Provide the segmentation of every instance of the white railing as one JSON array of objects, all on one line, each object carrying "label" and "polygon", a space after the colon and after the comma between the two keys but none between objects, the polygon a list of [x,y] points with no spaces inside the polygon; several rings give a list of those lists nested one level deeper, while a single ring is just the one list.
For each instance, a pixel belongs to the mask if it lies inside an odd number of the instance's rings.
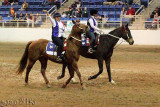
[{"label": "white railing", "polygon": [[[142,13],[144,9],[143,10],[144,6],[142,5],[135,13],[135,15],[141,14]],[[139,10],[143,9],[142,10],[142,11]],[[137,12],[141,11],[140,12],[140,13]]]},{"label": "white railing", "polygon": [[16,28],[24,27],[22,28],[27,27],[33,28],[36,27],[40,27],[42,23],[44,23],[46,20],[46,14],[39,14],[41,17],[41,22],[40,20],[38,24],[36,20],[38,20],[36,18],[37,14],[33,14],[33,18],[32,19],[34,20],[28,20],[30,19],[26,20],[23,19],[19,20],[20,19],[14,20],[0,20],[0,27],[18,27]]}]

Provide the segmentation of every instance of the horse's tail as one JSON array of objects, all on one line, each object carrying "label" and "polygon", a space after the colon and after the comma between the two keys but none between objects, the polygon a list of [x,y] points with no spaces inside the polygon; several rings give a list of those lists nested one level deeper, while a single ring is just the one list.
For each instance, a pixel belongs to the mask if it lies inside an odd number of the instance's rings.
[{"label": "horse's tail", "polygon": [[29,45],[33,42],[32,41],[28,42],[28,44],[26,46],[25,51],[19,63],[18,67],[17,74],[22,74],[25,68],[26,68],[28,56],[28,51]]}]

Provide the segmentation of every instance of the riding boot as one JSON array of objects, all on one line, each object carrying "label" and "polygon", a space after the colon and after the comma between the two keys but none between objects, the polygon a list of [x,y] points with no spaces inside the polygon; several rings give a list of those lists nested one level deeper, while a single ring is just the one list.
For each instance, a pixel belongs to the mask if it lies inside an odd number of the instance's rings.
[{"label": "riding boot", "polygon": [[88,53],[92,53],[91,54],[95,52],[95,51],[92,46],[91,44],[88,49]]},{"label": "riding boot", "polygon": [[57,62],[62,61],[61,50],[60,48],[62,48],[58,46],[57,52],[57,56],[56,61],[59,61]]},{"label": "riding boot", "polygon": [[98,45],[97,46],[98,40],[98,34],[97,33],[93,33],[95,34],[95,40],[94,45],[94,49],[96,49]]}]

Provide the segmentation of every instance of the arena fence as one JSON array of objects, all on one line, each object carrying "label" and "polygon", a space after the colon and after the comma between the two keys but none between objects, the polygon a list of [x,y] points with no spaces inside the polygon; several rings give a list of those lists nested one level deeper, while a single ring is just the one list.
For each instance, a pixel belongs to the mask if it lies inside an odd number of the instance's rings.
[{"label": "arena fence", "polygon": [[[130,29],[135,29],[139,30],[146,29],[160,29],[160,22],[159,20],[155,21],[154,19],[148,20],[147,20],[140,15],[135,15],[131,16],[123,15],[120,19],[116,20],[116,18],[114,21],[106,19],[103,18],[102,20],[98,22],[98,26],[103,29],[109,29],[116,28],[122,25],[127,24],[130,26]],[[39,27],[42,28],[47,28],[51,27],[51,25],[49,21],[47,20],[47,16],[43,14],[39,15],[41,16],[41,22],[40,20],[37,24],[36,18],[36,14],[33,14],[35,20],[0,20],[0,27],[5,28],[11,27],[22,28],[30,27],[31,28]],[[68,20],[63,20],[64,23],[67,24],[67,21],[71,21],[72,19]]]}]

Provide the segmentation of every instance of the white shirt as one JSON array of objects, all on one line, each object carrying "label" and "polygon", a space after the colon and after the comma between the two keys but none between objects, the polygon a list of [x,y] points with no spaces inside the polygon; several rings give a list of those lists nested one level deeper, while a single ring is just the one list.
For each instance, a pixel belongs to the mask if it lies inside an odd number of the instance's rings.
[{"label": "white shirt", "polygon": [[[66,29],[65,25],[60,21],[57,21],[59,28],[59,33],[58,37],[63,37],[64,36],[64,32]],[[50,16],[48,16],[48,18],[52,24],[53,28],[54,27],[56,26],[56,22],[55,19],[54,19]]]},{"label": "white shirt", "polygon": [[[94,18],[94,16],[91,16],[92,18],[89,19],[90,26],[94,29],[94,32],[99,32],[99,28],[97,27],[98,26],[98,23],[97,20]],[[95,20],[96,25],[94,25],[93,19]],[[92,19],[93,18],[93,19]]]}]

